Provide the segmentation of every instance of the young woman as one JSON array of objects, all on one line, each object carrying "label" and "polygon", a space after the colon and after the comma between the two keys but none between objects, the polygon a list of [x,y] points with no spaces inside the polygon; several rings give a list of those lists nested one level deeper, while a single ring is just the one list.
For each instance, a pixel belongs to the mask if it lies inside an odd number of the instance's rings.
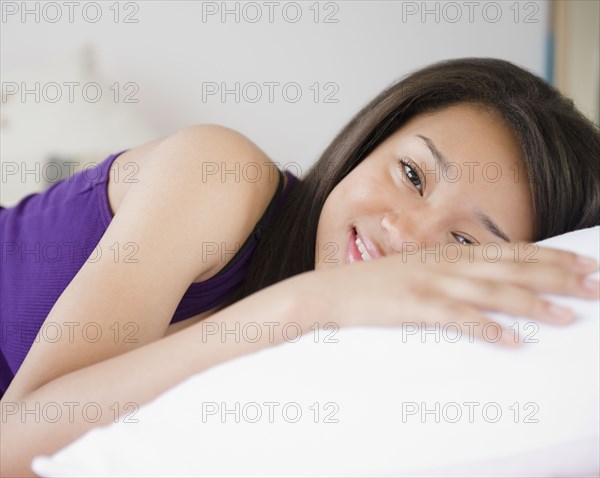
[{"label": "young woman", "polygon": [[[481,338],[487,309],[563,324],[573,320],[571,314],[541,298],[542,292],[598,298],[598,283],[584,278],[598,267],[595,261],[549,248],[534,248],[528,243],[600,223],[600,136],[597,128],[573,107],[573,103],[536,76],[506,61],[474,58],[440,62],[420,70],[386,89],[365,107],[342,130],[304,178],[280,172],[258,147],[238,132],[216,125],[193,126],[173,135],[112,156],[86,174],[81,172],[1,212],[3,251],[1,285],[3,335],[0,358],[3,399],[1,475],[29,474],[32,456],[52,453],[96,425],[108,424],[132,402],[141,405],[187,377],[222,362],[284,341],[281,335],[264,333],[257,342],[238,340],[235,333],[205,334],[207,319],[222,333],[251,324],[296,323],[304,330],[318,324],[400,326],[404,321],[476,323],[475,333]],[[44,405],[51,403],[64,407],[62,416],[43,419]],[[88,420],[82,410],[91,403],[102,411],[99,420]]]}]

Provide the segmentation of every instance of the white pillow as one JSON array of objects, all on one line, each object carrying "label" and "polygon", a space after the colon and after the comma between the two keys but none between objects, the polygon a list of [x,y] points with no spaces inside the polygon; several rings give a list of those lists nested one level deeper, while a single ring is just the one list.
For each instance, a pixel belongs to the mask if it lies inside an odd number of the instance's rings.
[{"label": "white pillow", "polygon": [[[556,301],[574,308],[579,320],[571,326],[556,326],[540,323],[533,337],[539,342],[523,344],[519,350],[509,350],[483,342],[421,340],[422,335],[407,336],[401,329],[359,328],[341,330],[334,336],[338,343],[325,343],[323,334],[316,343],[313,335],[225,363],[190,378],[144,406],[133,417],[138,423],[118,423],[95,429],[50,457],[35,457],[32,470],[43,477],[108,476],[566,476],[599,475],[599,301],[557,297]],[[600,226],[549,239],[542,244],[599,257]],[[223,401],[229,409],[240,403],[239,424],[234,415],[209,415],[211,402],[221,410]],[[434,415],[410,414],[415,410],[432,409],[439,402],[440,421],[436,424]],[[278,402],[270,424],[266,402]],[[497,316],[504,322],[524,324],[530,321]],[[251,423],[259,409],[264,414],[258,422]],[[292,424],[297,410],[303,412],[300,420]],[[463,415],[456,423],[451,423],[459,409]],[[469,406],[474,411],[472,423],[469,419]],[[494,424],[497,410],[503,414]]]}]

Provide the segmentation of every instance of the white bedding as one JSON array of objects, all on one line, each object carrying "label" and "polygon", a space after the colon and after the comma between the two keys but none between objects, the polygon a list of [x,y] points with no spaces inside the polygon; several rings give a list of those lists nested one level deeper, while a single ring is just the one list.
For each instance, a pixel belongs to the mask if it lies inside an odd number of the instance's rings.
[{"label": "white bedding", "polygon": [[[521,327],[529,320],[496,315],[503,323],[520,323],[520,330],[538,341],[523,344],[520,350],[508,350],[490,344],[463,340],[453,343],[412,336],[399,329],[359,328],[341,330],[334,336],[338,343],[315,342],[313,335],[228,362],[192,377],[142,407],[134,416],[138,423],[121,422],[93,430],[50,457],[36,457],[32,469],[42,477],[101,476],[572,476],[598,476],[600,470],[599,301],[557,297],[556,301],[574,308],[579,321],[567,327],[538,323],[539,329]],[[600,226],[548,240],[543,243],[599,258]],[[216,406],[222,410],[222,401],[230,409],[240,403],[239,423],[235,423],[235,415],[208,414]],[[430,410],[439,402],[439,424],[433,415],[410,414],[424,402]],[[279,403],[270,422],[266,402]],[[298,408],[303,414],[296,423],[291,423]],[[259,409],[264,415],[255,423],[251,423]],[[459,409],[463,416],[452,424]],[[283,404],[288,404],[286,416],[282,412]],[[469,406],[475,412],[469,421]],[[503,415],[494,422],[498,409]],[[315,409],[320,410],[315,424]]]}]

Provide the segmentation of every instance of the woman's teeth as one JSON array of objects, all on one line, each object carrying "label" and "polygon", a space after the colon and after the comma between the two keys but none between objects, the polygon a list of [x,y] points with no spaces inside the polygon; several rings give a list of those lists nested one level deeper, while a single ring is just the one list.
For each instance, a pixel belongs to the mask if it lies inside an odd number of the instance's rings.
[{"label": "woman's teeth", "polygon": [[361,254],[361,256],[364,261],[372,259],[367,250],[365,246],[359,238],[360,237],[356,236],[355,241],[356,244],[358,249]]}]

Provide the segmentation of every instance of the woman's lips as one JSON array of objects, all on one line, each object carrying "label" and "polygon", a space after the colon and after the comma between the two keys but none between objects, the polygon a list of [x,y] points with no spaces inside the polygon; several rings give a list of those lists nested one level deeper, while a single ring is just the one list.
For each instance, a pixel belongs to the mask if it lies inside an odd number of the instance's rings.
[{"label": "woman's lips", "polygon": [[362,256],[356,244],[356,232],[355,228],[351,228],[349,233],[346,251],[345,257],[347,263],[351,263],[360,261],[364,261],[363,260]]},{"label": "woman's lips", "polygon": [[[378,249],[374,246],[372,242],[353,226],[349,233],[345,257],[346,257],[346,262],[349,263],[360,261],[377,259],[382,256]],[[356,242],[357,237],[364,247],[366,259],[363,257],[359,248]]]},{"label": "woman's lips", "polygon": [[370,259],[377,259],[383,255],[375,245],[371,242],[369,238],[363,235],[359,230],[355,228],[356,235],[360,241],[364,245],[368,255]]}]

